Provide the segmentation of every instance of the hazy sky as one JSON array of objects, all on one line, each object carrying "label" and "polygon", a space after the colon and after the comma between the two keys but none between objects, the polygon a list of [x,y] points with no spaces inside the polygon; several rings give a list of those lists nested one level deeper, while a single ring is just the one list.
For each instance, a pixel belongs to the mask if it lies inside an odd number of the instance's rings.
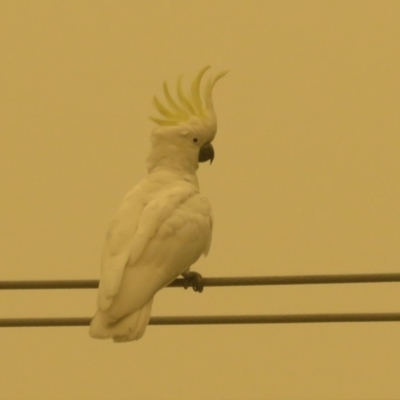
[{"label": "hazy sky", "polygon": [[[213,205],[215,224],[211,253],[194,268],[207,276],[232,276],[400,272],[400,152],[400,1],[241,1],[237,0],[93,1],[0,1],[0,179],[2,191],[0,213],[0,279],[98,279],[100,254],[107,225],[126,192],[145,174],[150,132],[155,125],[147,118],[154,113],[150,98],[160,93],[163,80],[173,83],[182,72],[188,82],[204,65],[212,65],[211,74],[227,69],[231,72],[215,86],[214,102],[219,124],[213,166],[202,165],[199,171],[200,187]],[[0,399],[131,399],[192,400],[209,399],[400,399],[400,325],[396,323],[360,323],[356,324],[324,324],[162,327],[150,326],[141,341],[121,345],[90,339],[87,328],[0,328]],[[152,315],[253,314],[339,312],[400,312],[400,292],[397,284],[205,289],[202,295],[178,289],[165,289],[156,296]],[[93,316],[97,293],[92,290],[0,292],[1,317]]]}]

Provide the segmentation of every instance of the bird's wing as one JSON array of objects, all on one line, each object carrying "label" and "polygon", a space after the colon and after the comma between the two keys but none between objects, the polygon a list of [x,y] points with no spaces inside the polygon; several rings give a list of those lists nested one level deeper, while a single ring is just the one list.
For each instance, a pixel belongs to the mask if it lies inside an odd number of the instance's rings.
[{"label": "bird's wing", "polygon": [[209,204],[208,200],[204,199],[207,201],[209,209],[208,211],[210,228],[210,233],[205,248],[203,252],[204,256],[207,256],[209,252],[211,246],[212,236],[213,220],[213,216],[212,212],[211,207]]},{"label": "bird's wing", "polygon": [[137,230],[139,218],[145,206],[141,200],[139,190],[133,189],[124,199],[122,204],[112,220],[106,235],[105,243],[103,249],[101,275],[98,296],[98,305],[101,310],[106,310],[110,305],[120,286],[123,273],[126,263],[130,256],[132,244]]},{"label": "bird's wing", "polygon": [[118,293],[120,289],[124,272],[127,265],[134,266],[141,256],[150,239],[154,236],[165,220],[171,217],[175,209],[191,195],[193,191],[185,187],[173,187],[168,190],[162,195],[151,201],[145,205],[140,200],[140,196],[134,191],[127,196],[112,222],[108,231],[105,245],[103,253],[102,270],[99,291],[99,296],[98,303],[100,310],[105,311],[111,306],[114,298]]}]

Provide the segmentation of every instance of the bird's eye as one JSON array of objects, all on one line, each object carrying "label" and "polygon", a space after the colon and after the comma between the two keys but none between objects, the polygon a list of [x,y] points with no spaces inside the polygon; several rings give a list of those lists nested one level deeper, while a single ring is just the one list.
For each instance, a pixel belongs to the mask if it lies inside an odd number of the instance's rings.
[{"label": "bird's eye", "polygon": [[198,139],[197,138],[193,138],[193,142],[196,143],[198,142]]}]

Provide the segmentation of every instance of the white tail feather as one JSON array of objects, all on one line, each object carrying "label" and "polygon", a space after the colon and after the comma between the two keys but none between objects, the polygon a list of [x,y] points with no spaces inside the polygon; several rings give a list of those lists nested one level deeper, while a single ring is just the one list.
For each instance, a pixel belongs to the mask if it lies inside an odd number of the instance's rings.
[{"label": "white tail feather", "polygon": [[98,311],[94,317],[91,323],[89,332],[91,337],[101,339],[112,338],[114,342],[123,342],[136,340],[140,339],[143,335],[149,322],[153,298],[141,308],[132,314],[127,315],[119,320],[111,324],[108,323],[107,312]]}]

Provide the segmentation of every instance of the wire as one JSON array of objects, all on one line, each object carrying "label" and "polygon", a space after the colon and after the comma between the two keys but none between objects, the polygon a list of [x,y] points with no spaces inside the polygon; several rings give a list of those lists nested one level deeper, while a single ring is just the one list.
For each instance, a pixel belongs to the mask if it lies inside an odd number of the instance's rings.
[{"label": "wire", "polygon": [[[400,273],[381,273],[377,274],[354,274],[332,275],[310,275],[288,276],[247,277],[225,277],[203,278],[204,287],[248,286],[265,285],[293,285],[316,284],[333,284],[356,283],[372,283],[395,282],[400,282]],[[32,280],[30,281],[0,281],[0,290],[15,290],[38,289],[94,289],[98,287],[99,280],[54,280],[38,281]],[[185,280],[180,278],[172,282],[168,287],[183,287]]]},{"label": "wire", "polygon": [[[327,323],[350,322],[400,322],[400,313],[342,313],[340,314],[321,314],[255,315],[244,315],[202,316],[176,316],[154,317],[150,319],[149,325],[199,325],[244,324],[283,324],[292,323]],[[89,326],[91,318],[8,318],[6,319],[0,319],[0,327],[42,327]]]},{"label": "wire", "polygon": [[[226,324],[276,324],[299,323],[366,322],[389,322],[400,321],[400,313],[342,313],[340,314],[305,314],[263,315],[184,316],[154,317],[150,319],[149,325],[203,325]],[[289,285],[322,284],[367,283],[400,282],[400,273],[381,273],[379,274],[358,274],[324,275],[280,276],[254,277],[227,277],[203,278],[204,286],[213,287],[270,285]],[[38,281],[0,281],[0,290],[51,289],[97,289],[99,280],[54,280]],[[91,318],[6,318],[0,320],[0,327],[40,327],[75,326],[89,326]],[[172,282],[168,287],[184,287],[185,280],[180,278]]]}]

